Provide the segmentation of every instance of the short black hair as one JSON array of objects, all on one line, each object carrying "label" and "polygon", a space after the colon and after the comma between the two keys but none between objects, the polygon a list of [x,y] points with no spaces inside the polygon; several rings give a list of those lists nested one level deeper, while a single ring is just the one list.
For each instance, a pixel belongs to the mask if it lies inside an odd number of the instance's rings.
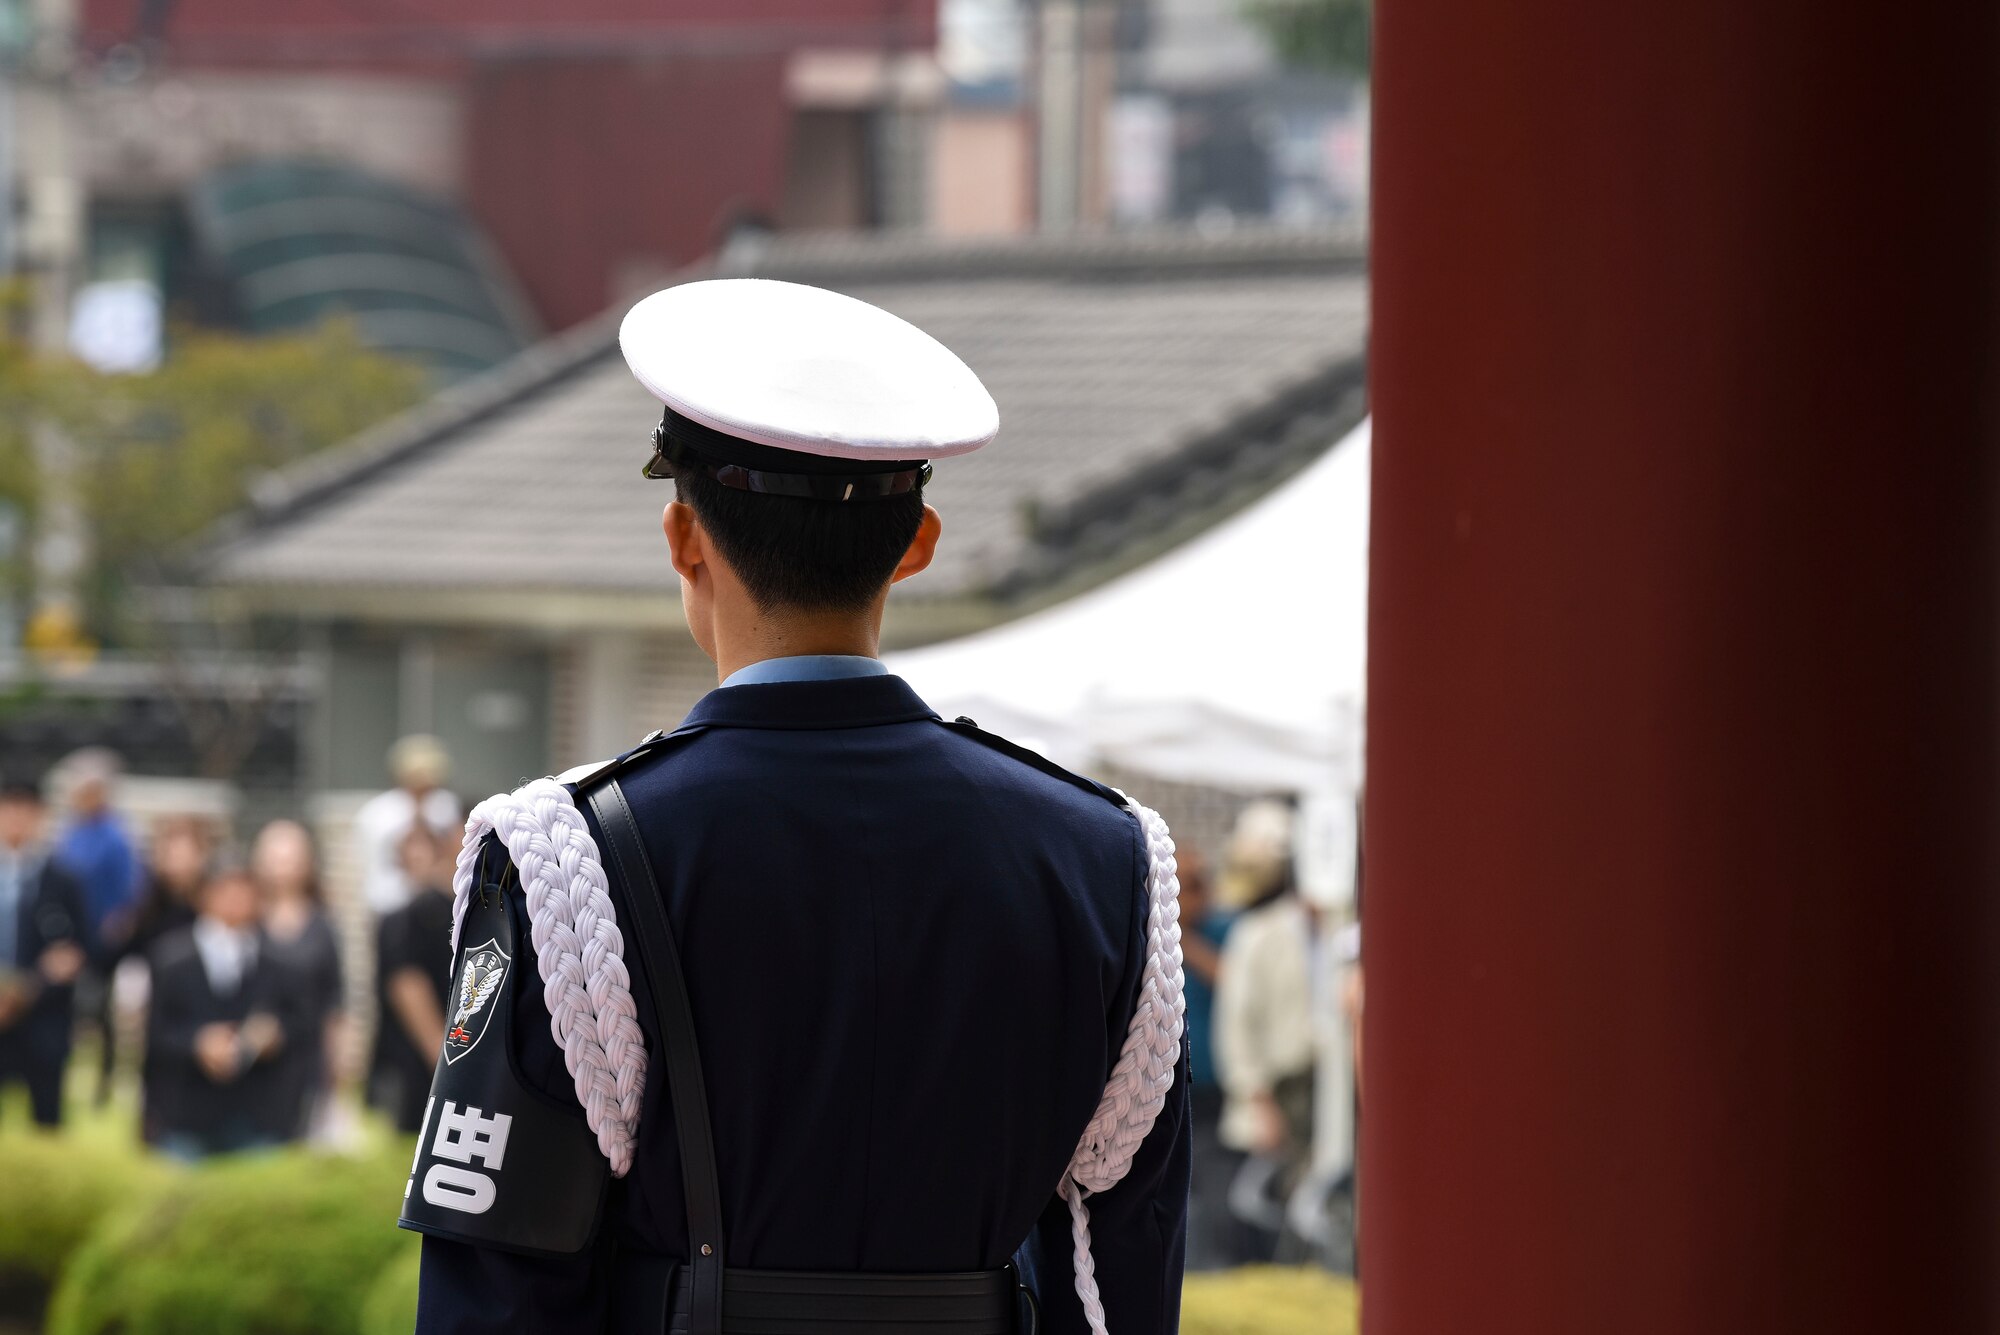
[{"label": "short black hair", "polygon": [[724,486],[697,467],[676,471],[677,498],[691,507],[759,608],[851,613],[866,608],[888,584],[921,525],[924,506],[922,487],[886,498],[844,502],[747,492]]}]

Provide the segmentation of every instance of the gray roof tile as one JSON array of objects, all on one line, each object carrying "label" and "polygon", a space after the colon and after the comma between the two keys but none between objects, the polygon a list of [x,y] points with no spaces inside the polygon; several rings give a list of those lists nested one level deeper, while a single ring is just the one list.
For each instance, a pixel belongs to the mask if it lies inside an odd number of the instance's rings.
[{"label": "gray roof tile", "polygon": [[[939,248],[918,246],[922,277],[898,278],[894,247],[782,247],[757,270],[819,280],[904,316],[955,349],[983,379],[1001,407],[1001,436],[987,451],[940,463],[930,494],[945,518],[947,536],[932,570],[904,588],[917,597],[975,596],[1023,566],[1036,542],[1028,513],[1111,488],[1282,397],[1285,392],[1362,356],[1366,333],[1365,280],[1350,248],[1334,261],[1295,244],[1264,268],[1243,259],[1240,240],[1220,267],[1196,239],[1156,245],[1145,265],[1078,270],[1069,251],[1057,272],[1037,272],[1003,246],[987,245],[959,278],[939,272]],[[396,586],[440,589],[669,590],[674,584],[656,522],[670,489],[638,477],[658,405],[627,374],[605,324],[568,336],[568,350],[499,394],[488,388],[485,410],[458,416],[432,408],[399,439],[394,427],[356,448],[350,476],[337,458],[269,491],[279,503],[216,548],[210,578],[237,586]]]}]

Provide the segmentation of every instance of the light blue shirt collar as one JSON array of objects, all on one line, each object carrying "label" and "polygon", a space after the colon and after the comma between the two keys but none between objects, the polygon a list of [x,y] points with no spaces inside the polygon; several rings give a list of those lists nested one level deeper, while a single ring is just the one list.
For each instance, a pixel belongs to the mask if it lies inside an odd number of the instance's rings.
[{"label": "light blue shirt collar", "polygon": [[785,682],[822,681],[888,675],[889,668],[878,659],[859,655],[797,655],[767,659],[747,665],[730,674],[720,685],[727,687]]}]

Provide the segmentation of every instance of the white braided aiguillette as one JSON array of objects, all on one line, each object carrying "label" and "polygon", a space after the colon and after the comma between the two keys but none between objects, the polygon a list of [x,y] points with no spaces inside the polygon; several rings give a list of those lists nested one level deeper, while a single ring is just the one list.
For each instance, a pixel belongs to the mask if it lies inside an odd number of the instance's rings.
[{"label": "white braided aiguillette", "polygon": [[1105,1314],[1095,1276],[1086,1194],[1108,1190],[1125,1176],[1138,1149],[1155,1124],[1174,1081],[1181,1045],[1185,1010],[1175,846],[1165,821],[1155,812],[1120,794],[1142,827],[1147,853],[1147,952],[1135,1010],[1117,1063],[1058,1188],[1071,1212],[1076,1290],[1093,1335],[1107,1335]]},{"label": "white braided aiguillette", "polygon": [[594,840],[568,789],[550,777],[480,802],[468,818],[454,878],[453,950],[455,955],[482,837],[491,830],[506,848],[524,887],[533,941],[554,1039],[562,1050],[589,1125],[615,1176],[625,1176],[631,1165],[647,1063],[605,871]]}]

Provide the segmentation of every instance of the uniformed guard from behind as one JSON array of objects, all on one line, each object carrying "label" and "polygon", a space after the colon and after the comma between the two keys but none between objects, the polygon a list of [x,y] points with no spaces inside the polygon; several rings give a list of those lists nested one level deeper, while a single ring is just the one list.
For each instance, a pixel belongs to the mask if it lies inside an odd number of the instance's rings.
[{"label": "uniformed guard from behind", "polygon": [[875,657],[889,586],[925,569],[942,528],[923,496],[932,461],[977,450],[998,433],[996,404],[962,361],[922,331],[869,304],[811,287],[750,279],[684,284],[644,299],[624,319],[620,343],[633,372],[666,406],[644,475],[674,481],[662,552],[679,576],[688,625],[722,680],[676,728],[647,737],[628,753],[484,801],[471,816],[457,874],[449,1024],[405,1197],[402,1223],[425,1234],[418,1329],[428,1335],[499,1331],[1002,1335],[1029,1330],[1155,1335],[1177,1327],[1190,1152],[1172,840],[1158,816],[1119,794],[932,709]]}]

